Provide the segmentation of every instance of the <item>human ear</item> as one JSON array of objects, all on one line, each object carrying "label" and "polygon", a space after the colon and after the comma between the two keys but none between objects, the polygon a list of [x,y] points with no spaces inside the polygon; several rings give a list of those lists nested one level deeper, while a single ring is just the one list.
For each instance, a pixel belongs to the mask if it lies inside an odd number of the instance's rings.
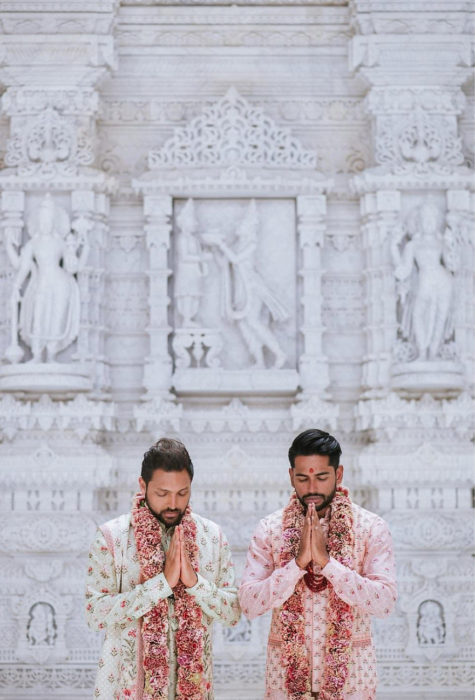
[{"label": "human ear", "polygon": [[145,494],[146,490],[146,484],[143,478],[140,476],[138,479],[139,486],[142,493]]},{"label": "human ear", "polygon": [[344,469],[343,465],[339,465],[336,470],[336,483],[339,485],[342,481],[343,477]]},{"label": "human ear", "polygon": [[294,480],[294,470],[291,466],[291,468],[289,468],[289,474],[290,480],[292,487],[295,487]]}]

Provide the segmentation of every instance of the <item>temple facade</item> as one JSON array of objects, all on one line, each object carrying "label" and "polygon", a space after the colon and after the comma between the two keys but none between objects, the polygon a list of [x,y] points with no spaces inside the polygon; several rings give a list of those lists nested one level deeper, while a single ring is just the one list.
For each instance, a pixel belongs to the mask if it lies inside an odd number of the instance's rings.
[{"label": "temple facade", "polygon": [[[144,451],[162,435],[179,437],[195,462],[192,508],[220,524],[231,543],[239,577],[250,537],[259,519],[288,502],[287,450],[295,434],[311,426],[331,431],[342,443],[346,485],[355,501],[384,517],[392,528],[398,567],[399,597],[396,612],[374,625],[380,679],[378,699],[473,698],[475,635],[473,590],[474,286],[474,6],[464,0],[102,0],[3,0],[0,4],[1,163],[0,194],[0,698],[66,700],[91,698],[101,638],[88,630],[83,613],[87,552],[97,525],[130,508]],[[268,617],[227,629],[217,626],[214,644],[215,700],[258,700],[263,694]]]}]

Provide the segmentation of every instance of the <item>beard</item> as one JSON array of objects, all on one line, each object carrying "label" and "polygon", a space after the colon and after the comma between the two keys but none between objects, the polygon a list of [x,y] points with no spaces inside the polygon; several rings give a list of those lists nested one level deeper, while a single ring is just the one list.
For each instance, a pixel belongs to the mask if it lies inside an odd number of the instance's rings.
[{"label": "beard", "polygon": [[318,497],[322,499],[321,503],[317,504],[315,502],[315,507],[317,512],[323,511],[325,509],[330,505],[336,493],[337,487],[336,482],[332,493],[327,496],[323,494],[315,493],[309,493],[302,497],[297,494],[297,496],[305,511],[306,512],[308,508],[308,499]]},{"label": "beard", "polygon": [[[165,509],[159,512],[155,511],[151,506],[147,496],[147,492],[145,492],[145,501],[148,508],[154,517],[166,527],[168,528],[175,527],[179,525],[185,513],[185,510],[173,509]],[[166,518],[164,514],[176,517],[172,517]]]}]

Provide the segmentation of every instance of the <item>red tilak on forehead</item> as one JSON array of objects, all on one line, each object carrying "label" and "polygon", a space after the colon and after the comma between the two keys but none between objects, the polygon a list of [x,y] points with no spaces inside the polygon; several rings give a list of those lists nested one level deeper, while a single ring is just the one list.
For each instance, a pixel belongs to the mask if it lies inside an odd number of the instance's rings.
[{"label": "red tilak on forehead", "polygon": [[309,470],[310,473],[313,473],[314,471],[313,467],[312,469],[311,467]]}]

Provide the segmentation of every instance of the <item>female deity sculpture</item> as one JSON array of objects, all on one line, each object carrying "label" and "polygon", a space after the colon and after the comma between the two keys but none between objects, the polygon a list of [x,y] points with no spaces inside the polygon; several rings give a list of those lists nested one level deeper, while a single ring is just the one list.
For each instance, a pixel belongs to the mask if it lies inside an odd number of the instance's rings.
[{"label": "female deity sculpture", "polygon": [[442,233],[440,223],[441,214],[437,206],[428,199],[413,211],[406,221],[406,226],[399,231],[392,242],[391,247],[401,311],[400,326],[402,337],[415,345],[418,358],[425,361],[439,359],[444,342],[450,339],[453,333],[453,320],[452,315],[454,287],[454,273],[458,266],[458,249],[456,232],[449,227]]},{"label": "female deity sculpture", "polygon": [[236,231],[236,241],[233,249],[218,235],[211,232],[202,236],[205,243],[216,248],[219,252],[218,262],[222,269],[222,284],[223,288],[222,303],[223,316],[230,322],[235,322],[254,361],[256,368],[265,368],[264,347],[274,354],[274,368],[281,368],[286,361],[287,357],[267,323],[262,317],[265,308],[276,323],[284,321],[289,317],[286,309],[269,288],[256,268],[255,260],[257,244],[258,218],[255,200],[251,200],[246,213]]},{"label": "female deity sculpture", "polygon": [[27,227],[30,238],[18,254],[14,240],[7,240],[7,251],[12,264],[17,270],[11,299],[12,315],[12,343],[5,355],[11,362],[19,362],[24,354],[18,343],[18,335],[31,349],[33,362],[54,362],[58,354],[75,340],[79,331],[80,309],[80,294],[75,274],[84,267],[89,249],[84,233],[78,237],[71,232],[70,219],[66,211],[55,203],[50,194],[47,194],[30,216]]},{"label": "female deity sculpture", "polygon": [[182,318],[182,327],[189,328],[197,325],[195,318],[198,312],[201,298],[203,294],[203,279],[207,273],[207,263],[203,254],[200,241],[197,236],[197,222],[194,211],[193,199],[189,199],[178,216],[177,221],[180,231],[177,237],[176,250],[176,264],[174,284],[174,296],[176,300],[177,309]]}]

